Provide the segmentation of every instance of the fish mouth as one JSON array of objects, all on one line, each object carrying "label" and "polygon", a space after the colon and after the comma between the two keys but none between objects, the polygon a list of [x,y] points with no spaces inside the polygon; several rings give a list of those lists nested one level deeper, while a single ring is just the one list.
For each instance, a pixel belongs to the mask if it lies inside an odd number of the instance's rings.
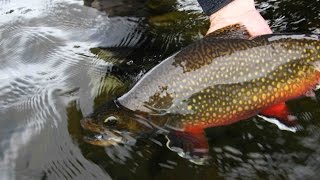
[{"label": "fish mouth", "polygon": [[86,142],[93,145],[102,146],[106,147],[107,146],[113,146],[121,144],[135,144],[136,140],[132,137],[131,137],[129,132],[123,132],[111,129],[106,128],[103,124],[96,123],[93,118],[85,118],[80,121],[80,123],[83,129],[90,132],[89,135],[85,135],[83,139]]}]

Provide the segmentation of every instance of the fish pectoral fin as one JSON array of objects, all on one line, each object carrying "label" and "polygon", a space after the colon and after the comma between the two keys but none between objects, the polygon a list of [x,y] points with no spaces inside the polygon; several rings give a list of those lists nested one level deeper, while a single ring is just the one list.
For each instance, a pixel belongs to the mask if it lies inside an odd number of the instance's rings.
[{"label": "fish pectoral fin", "polygon": [[196,133],[184,131],[171,130],[167,136],[166,136],[168,140],[167,145],[168,148],[173,151],[178,153],[178,155],[189,160],[194,163],[199,164],[204,164],[208,158],[208,150],[209,152],[207,139],[203,130],[201,131],[203,132]]},{"label": "fish pectoral fin", "polygon": [[230,25],[217,30],[207,35],[207,37],[213,37],[221,39],[226,39],[224,38],[231,39],[248,39],[250,38],[250,34],[249,33],[245,27],[245,26],[238,24],[232,24],[234,25]]},{"label": "fish pectoral fin", "polygon": [[262,110],[259,114],[266,117],[271,118],[275,118],[284,124],[288,126],[294,126],[298,125],[296,116],[292,115],[292,113],[290,113],[286,104],[284,103],[286,102],[283,102],[276,104]]}]

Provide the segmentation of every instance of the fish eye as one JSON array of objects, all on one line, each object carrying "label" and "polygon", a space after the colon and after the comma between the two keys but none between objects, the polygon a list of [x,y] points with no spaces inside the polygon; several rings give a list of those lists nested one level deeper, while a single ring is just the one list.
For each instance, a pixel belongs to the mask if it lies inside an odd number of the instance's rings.
[{"label": "fish eye", "polygon": [[109,117],[105,119],[104,124],[109,127],[112,127],[117,125],[118,121],[118,119],[117,118],[113,116],[109,116]]}]

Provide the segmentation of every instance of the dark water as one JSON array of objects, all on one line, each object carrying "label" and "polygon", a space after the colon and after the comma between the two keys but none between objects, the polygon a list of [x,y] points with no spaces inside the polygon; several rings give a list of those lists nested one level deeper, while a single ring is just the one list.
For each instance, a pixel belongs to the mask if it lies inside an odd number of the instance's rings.
[{"label": "dark water", "polygon": [[[208,24],[195,0],[170,0],[166,1],[150,0],[102,0],[98,1],[62,0],[34,0],[29,2],[22,0],[0,0],[0,179],[178,179],[261,179],[317,179],[320,175],[320,93],[317,91],[317,99],[303,98],[289,102],[290,108],[298,117],[303,129],[295,133],[280,130],[274,125],[255,118],[225,127],[212,128],[206,131],[210,147],[210,158],[207,164],[200,166],[180,157],[165,146],[166,139],[161,135],[152,139],[141,139],[133,146],[123,146],[106,148],[90,145],[83,141],[84,134],[79,122],[81,118],[89,114],[98,106],[121,95],[148,70],[162,60],[183,47],[202,37]],[[320,1],[294,0],[266,1],[258,0],[257,6],[268,21],[274,32],[300,32],[320,34]]]}]

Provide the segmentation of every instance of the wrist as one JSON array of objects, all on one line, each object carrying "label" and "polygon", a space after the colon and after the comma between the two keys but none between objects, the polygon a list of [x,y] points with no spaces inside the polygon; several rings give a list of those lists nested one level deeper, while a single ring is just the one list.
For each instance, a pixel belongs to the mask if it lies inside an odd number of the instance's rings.
[{"label": "wrist", "polygon": [[256,11],[255,7],[254,2],[253,0],[235,0],[233,1],[215,13],[209,16],[209,19],[211,23],[222,21],[229,21],[235,19],[237,19],[242,16],[250,12],[251,11]]}]

